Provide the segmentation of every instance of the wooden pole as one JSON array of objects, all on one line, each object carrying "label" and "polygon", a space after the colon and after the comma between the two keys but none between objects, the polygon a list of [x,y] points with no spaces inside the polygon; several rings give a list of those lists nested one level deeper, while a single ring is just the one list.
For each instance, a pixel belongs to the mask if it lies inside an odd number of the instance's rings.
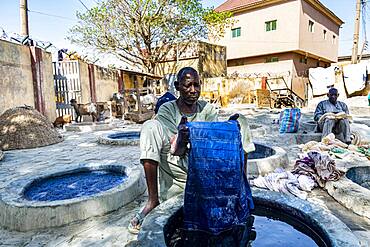
[{"label": "wooden pole", "polygon": [[25,35],[29,36],[28,16],[28,9],[27,0],[20,0],[20,15],[21,31],[21,35]]},{"label": "wooden pole", "polygon": [[355,25],[353,40],[352,56],[351,60],[352,64],[356,64],[358,61],[357,57],[358,55],[358,47],[359,37],[360,21],[360,17],[362,0],[357,0],[356,5]]}]

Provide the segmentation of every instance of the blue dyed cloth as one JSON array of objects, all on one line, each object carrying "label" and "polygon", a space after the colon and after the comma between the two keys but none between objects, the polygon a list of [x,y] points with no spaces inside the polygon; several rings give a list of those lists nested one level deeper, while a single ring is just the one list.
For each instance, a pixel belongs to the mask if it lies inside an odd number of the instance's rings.
[{"label": "blue dyed cloth", "polygon": [[293,108],[291,109],[287,109],[283,110],[280,114],[280,124],[279,133],[294,133],[298,131],[299,125],[299,121],[301,116],[301,112],[299,108]]},{"label": "blue dyed cloth", "polygon": [[167,92],[159,98],[157,102],[154,110],[155,114],[157,114],[159,109],[161,105],[167,102],[171,101],[176,100],[176,97],[172,94],[169,92]]},{"label": "blue dyed cloth", "polygon": [[192,122],[186,123],[190,131],[190,142],[191,146],[189,154],[188,174],[185,191],[184,204],[184,228],[187,230],[199,230],[217,234],[238,225],[243,225],[247,222],[250,215],[250,210],[254,208],[251,191],[246,177],[244,171],[244,155],[239,128],[237,121],[229,121],[225,122]]}]

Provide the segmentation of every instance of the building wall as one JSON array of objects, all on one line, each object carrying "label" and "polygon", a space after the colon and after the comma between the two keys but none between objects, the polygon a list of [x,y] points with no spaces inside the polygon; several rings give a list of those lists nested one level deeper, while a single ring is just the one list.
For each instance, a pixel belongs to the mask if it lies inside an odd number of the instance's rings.
[{"label": "building wall", "polygon": [[177,74],[180,69],[184,67],[192,67],[197,70],[202,78],[206,78],[215,77],[225,76],[227,71],[226,56],[226,47],[204,42],[199,41],[192,44],[182,53],[180,53],[178,61],[177,62],[176,56],[172,55],[168,57],[168,60],[157,65],[156,70],[156,74],[159,75]]},{"label": "building wall", "polygon": [[[251,74],[280,73],[292,71],[293,61],[292,63],[293,53],[281,53],[277,54],[268,55],[253,57],[237,59],[233,60],[228,60],[228,64],[227,73],[230,75],[234,73],[243,74]],[[266,62],[266,59],[274,58],[278,58],[278,62]]]},{"label": "building wall", "polygon": [[169,74],[177,74],[177,73],[181,68],[186,67],[192,67],[197,70],[199,71],[200,67],[199,66],[199,61],[198,57],[193,57],[195,58],[186,59],[182,59],[178,61],[174,60],[175,61],[169,61],[158,64],[157,68],[156,69],[156,74],[163,76]]},{"label": "building wall", "polygon": [[[314,8],[304,0],[301,0],[300,21],[299,48],[301,50],[323,58],[332,62],[337,61],[338,52],[339,36],[339,25],[336,24],[331,20],[320,12]],[[314,27],[313,32],[309,32],[309,21],[311,21],[314,23]],[[324,30],[326,30],[326,39],[324,39]],[[333,36],[336,38],[333,41]]]},{"label": "building wall", "polygon": [[324,67],[329,67],[330,65],[330,63],[310,57],[306,57],[306,56],[300,54],[294,53],[293,55],[294,69],[293,71],[295,75],[299,76],[303,76],[308,77],[308,72],[309,68]]},{"label": "building wall", "polygon": [[0,97],[0,114],[9,108],[26,104],[27,105],[34,107],[34,97],[31,66],[30,52],[28,47],[14,44],[9,42],[0,40],[0,86],[1,90]]},{"label": "building wall", "polygon": [[203,78],[210,78],[222,76],[226,76],[227,74],[226,46],[219,46],[203,42],[199,42],[199,47],[200,54],[199,61],[199,72]]},{"label": "building wall", "polygon": [[[0,114],[10,108],[18,106],[27,105],[35,107],[34,91],[31,64],[30,48],[26,46],[16,44],[2,40],[0,40]],[[46,52],[42,52],[42,59],[41,68],[43,75],[42,91],[45,103],[46,115],[47,118],[52,121],[55,119],[55,98],[51,54]]]},{"label": "building wall", "polygon": [[49,120],[54,121],[56,117],[56,106],[55,99],[54,78],[52,64],[52,57],[51,53],[46,52],[42,52],[42,62],[41,64],[43,73],[42,86],[42,94],[44,99],[45,107],[45,114],[48,118]]},{"label": "building wall", "polygon": [[96,94],[96,98],[97,102],[105,102],[110,100],[113,94],[113,93],[118,92],[118,74],[116,70],[113,70],[104,68],[97,66],[95,66],[94,73],[95,78]]},{"label": "building wall", "polygon": [[[104,68],[98,66],[94,66],[95,87],[96,93],[96,98],[97,102],[103,102],[108,101],[112,98],[113,93],[118,92],[118,71]],[[79,65],[81,85],[81,102],[78,103],[91,103],[91,91],[90,86],[88,64],[79,60]]]},{"label": "building wall", "polygon": [[131,72],[124,71],[123,73],[124,89],[134,89],[135,87],[135,81],[137,81],[139,89],[140,87],[141,89],[144,85],[144,76],[142,75],[136,74],[133,72],[129,73]]},{"label": "building wall", "polygon": [[[90,87],[89,81],[89,77],[88,64],[84,62],[80,61],[78,62],[79,66],[80,75],[81,89],[81,102],[79,102],[85,104],[91,102]],[[79,101],[78,98],[77,101]]]},{"label": "building wall", "polygon": [[[234,17],[237,22],[232,28],[241,28],[241,37],[232,38],[231,28],[227,29],[224,37],[217,43],[227,47],[227,59],[232,59],[244,57],[258,56],[263,54],[278,53],[295,50],[299,49],[299,25],[298,25],[300,17],[300,2],[292,0],[269,6],[234,14]],[[265,27],[265,21],[277,20],[277,30],[266,32]]]}]

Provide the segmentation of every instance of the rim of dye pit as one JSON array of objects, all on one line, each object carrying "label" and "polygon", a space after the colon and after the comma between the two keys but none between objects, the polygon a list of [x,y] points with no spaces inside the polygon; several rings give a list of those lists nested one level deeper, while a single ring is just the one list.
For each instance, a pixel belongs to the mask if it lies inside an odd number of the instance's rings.
[{"label": "rim of dye pit", "polygon": [[63,125],[65,126],[63,128],[67,131],[85,132],[94,131],[99,131],[110,130],[117,127],[117,124],[115,123],[94,122],[82,122],[80,123],[75,123],[67,125]]},{"label": "rim of dye pit", "polygon": [[346,177],[355,183],[368,190],[370,190],[370,167],[351,167],[346,173]]},{"label": "rim of dye pit", "polygon": [[257,151],[262,148],[268,150],[268,156],[262,157],[258,157],[250,160],[250,155],[254,156],[253,152],[248,155],[247,167],[247,174],[249,178],[254,178],[259,176],[259,175],[263,176],[269,173],[274,171],[275,169],[280,167],[285,168],[289,165],[289,161],[288,156],[285,150],[277,146],[268,146],[270,145],[254,142]]},{"label": "rim of dye pit", "polygon": [[140,141],[140,131],[123,131],[119,132],[112,133],[106,134],[104,134],[98,137],[98,143],[102,144],[115,145],[120,145],[124,146],[131,145],[139,145]]},{"label": "rim of dye pit", "polygon": [[262,124],[252,123],[250,124],[249,125],[250,129],[250,133],[252,137],[252,138],[256,138],[265,136],[267,132],[266,128]]},{"label": "rim of dye pit", "polygon": [[[282,211],[303,221],[314,229],[329,246],[336,247],[340,247],[344,246],[351,247],[360,247],[359,241],[356,237],[346,225],[328,211],[316,205],[292,196],[287,195],[271,191],[253,188],[253,197],[256,204]],[[166,246],[164,232],[164,228],[169,218],[182,207],[183,201],[183,194],[170,199],[161,204],[148,215],[146,217],[142,225],[141,230],[138,236],[138,246]]]},{"label": "rim of dye pit", "polygon": [[[255,200],[255,209],[250,213],[254,219],[250,219],[253,223],[250,222],[245,225],[252,224],[248,226],[251,229],[238,227],[239,233],[237,233],[235,228],[233,232],[235,237],[240,237],[244,242],[248,241],[251,236],[252,246],[270,246],[272,242],[279,243],[277,246],[300,246],[313,247],[311,246],[328,247],[329,239],[323,239],[317,231],[291,214],[287,214],[283,211],[279,210],[259,204],[259,202]],[[167,246],[181,246],[185,242],[178,239],[181,235],[182,224],[184,219],[183,206],[169,218],[164,227],[165,242]],[[198,239],[191,241],[195,242],[203,241],[210,237],[212,242],[216,242],[223,246],[227,247],[231,244],[229,241],[234,241],[229,229],[214,236],[204,233],[199,236],[194,236]],[[201,244],[206,246],[206,242]],[[286,240],[283,236],[287,235]],[[247,236],[243,235],[247,233]],[[213,246],[211,244],[207,246]],[[266,245],[266,240],[268,244]]]},{"label": "rim of dye pit", "polygon": [[[93,216],[102,215],[115,210],[134,200],[138,196],[144,192],[146,187],[143,174],[139,166],[127,166],[123,164],[80,164],[78,165],[73,165],[68,169],[40,172],[40,174],[31,174],[14,181],[6,186],[0,193],[0,225],[11,230],[25,231],[44,228],[64,225],[76,221],[86,219]],[[64,200],[50,201],[33,201],[27,200],[24,196],[24,192],[31,184],[44,179],[79,172],[96,171],[99,170],[115,171],[124,173],[128,176],[124,183],[110,189],[97,194]]]},{"label": "rim of dye pit", "polygon": [[325,188],[332,197],[337,201],[355,213],[362,216],[366,217],[370,219],[370,190],[363,187],[357,183],[348,178],[347,174],[351,175],[351,173],[356,173],[356,169],[361,170],[365,169],[370,173],[370,166],[357,166],[348,169],[346,176],[342,177],[339,181],[328,181],[325,186]]}]

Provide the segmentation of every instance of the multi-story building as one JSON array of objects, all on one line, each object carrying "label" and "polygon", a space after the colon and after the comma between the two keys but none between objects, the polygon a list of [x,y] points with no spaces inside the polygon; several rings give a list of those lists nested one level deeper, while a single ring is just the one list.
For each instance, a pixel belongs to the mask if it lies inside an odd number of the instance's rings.
[{"label": "multi-story building", "polygon": [[288,75],[286,79],[291,89],[303,98],[305,93],[309,68],[321,66],[326,67],[337,61],[339,36],[339,28],[344,22],[318,0],[229,0],[217,7],[215,11],[232,11],[235,22],[231,28],[227,29],[224,37],[216,43],[227,47],[227,66],[228,74],[261,74],[276,75],[281,74]]}]

